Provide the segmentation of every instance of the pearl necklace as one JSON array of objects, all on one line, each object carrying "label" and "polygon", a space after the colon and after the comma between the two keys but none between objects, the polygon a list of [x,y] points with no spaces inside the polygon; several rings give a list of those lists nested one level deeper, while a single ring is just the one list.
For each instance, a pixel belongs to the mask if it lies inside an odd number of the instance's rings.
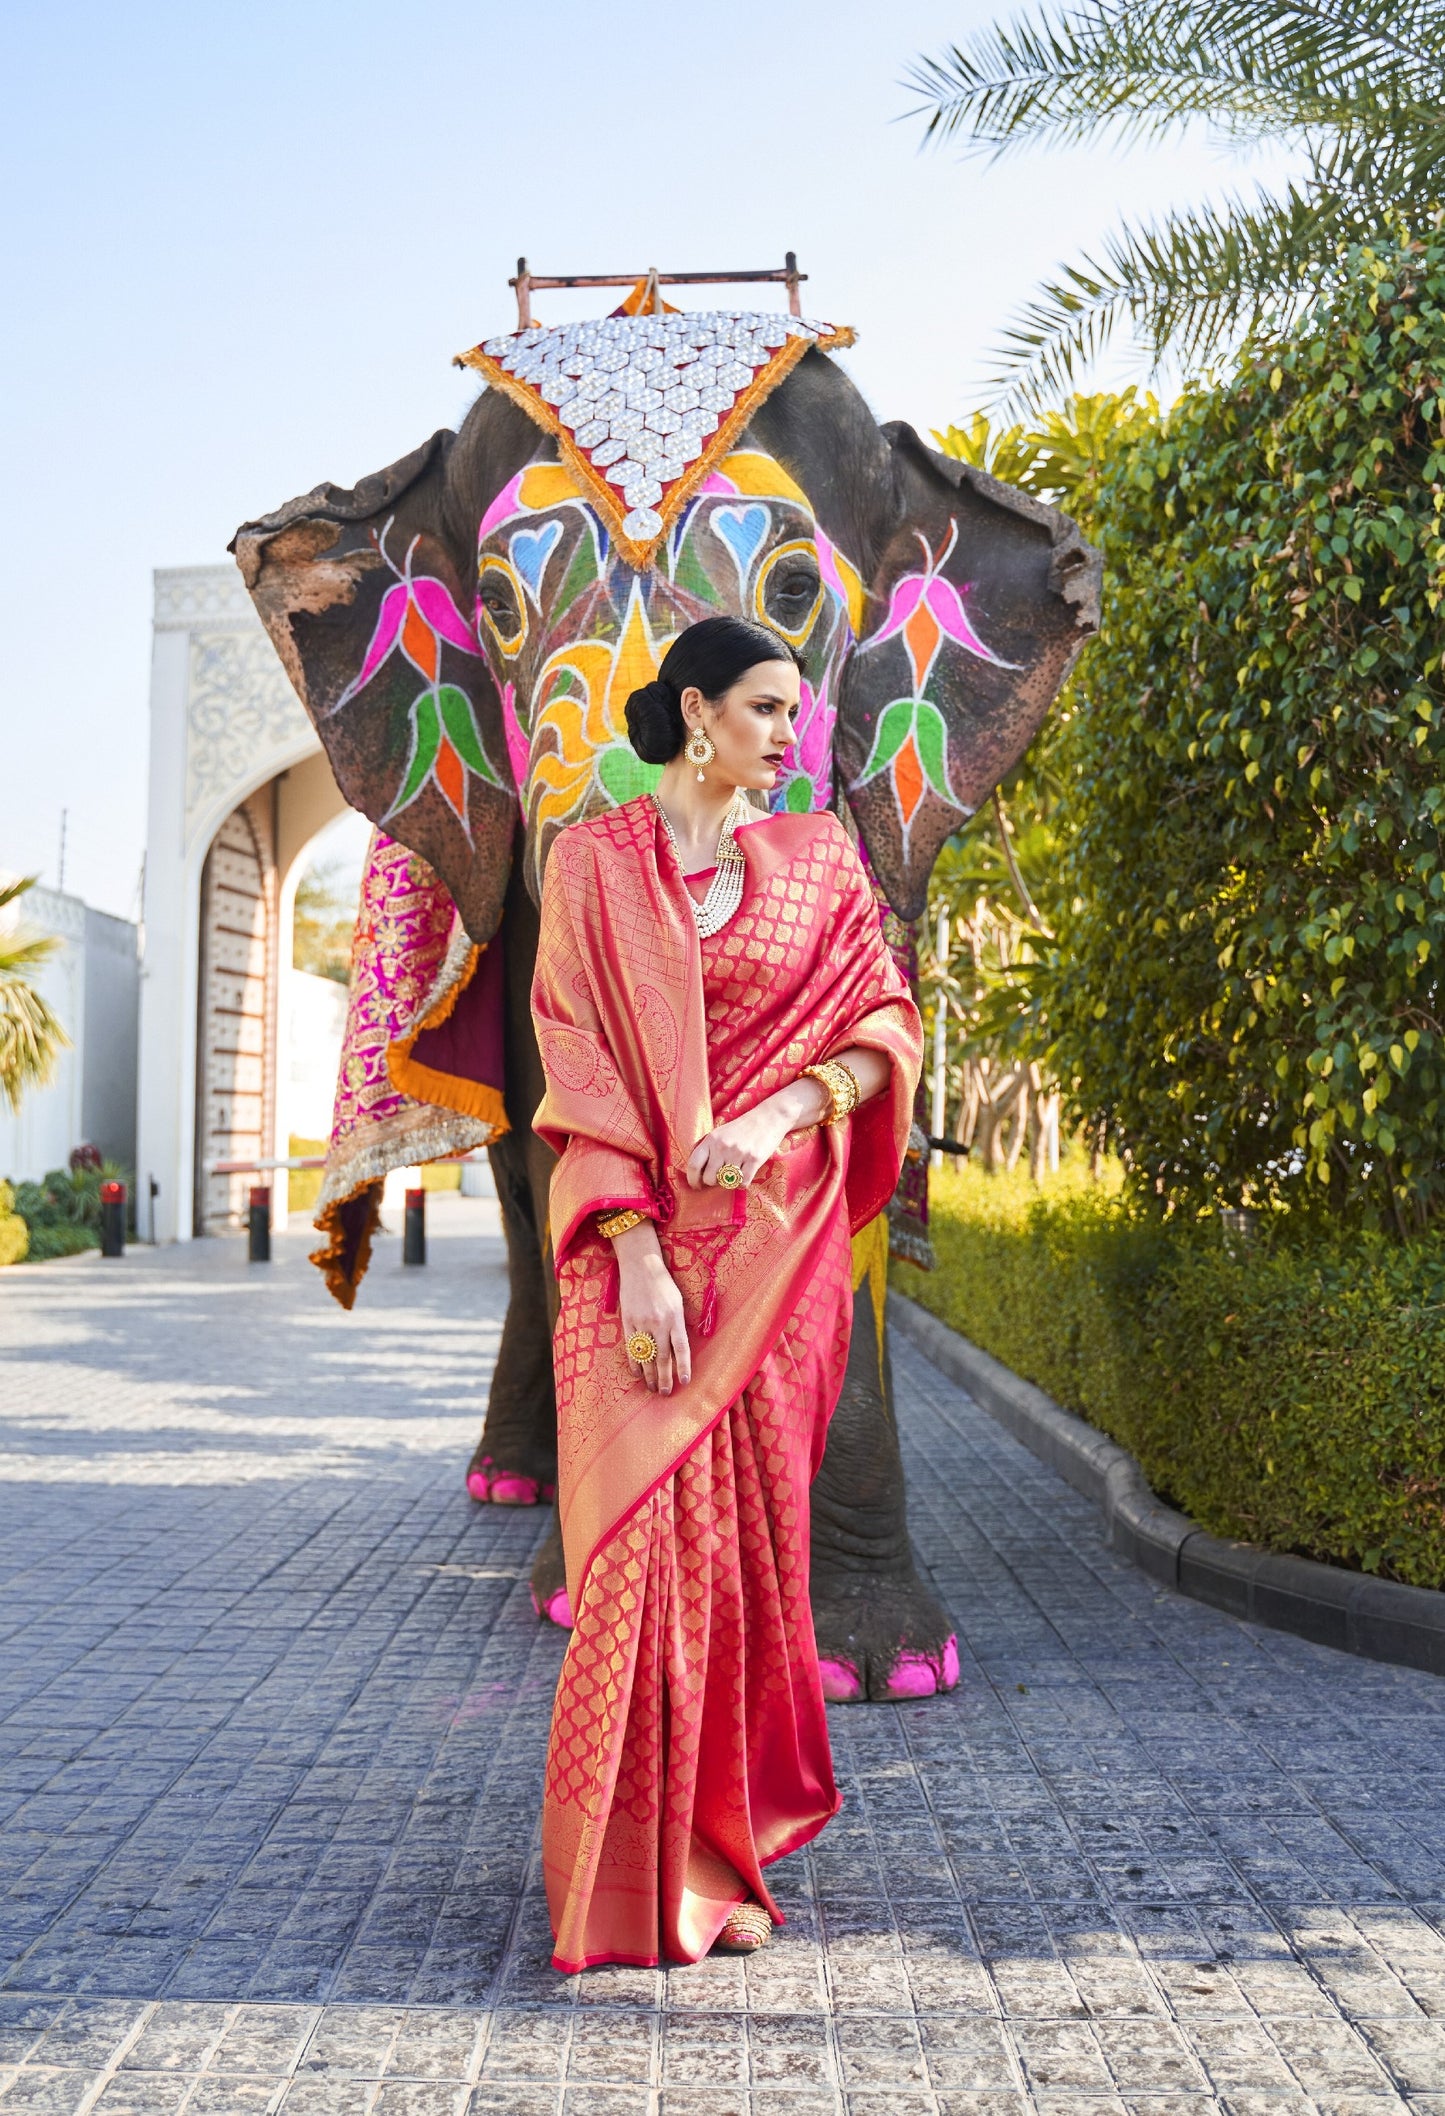
[{"label": "pearl necklace", "polygon": [[[738,795],[725,818],[718,841],[716,869],[712,882],[703,900],[699,901],[687,892],[700,938],[707,938],[719,931],[735,914],[741,902],[745,877],[745,860],[733,833],[746,819],[751,807]],[[652,798],[681,867],[681,854],[674,828],[657,796],[653,794]]]}]

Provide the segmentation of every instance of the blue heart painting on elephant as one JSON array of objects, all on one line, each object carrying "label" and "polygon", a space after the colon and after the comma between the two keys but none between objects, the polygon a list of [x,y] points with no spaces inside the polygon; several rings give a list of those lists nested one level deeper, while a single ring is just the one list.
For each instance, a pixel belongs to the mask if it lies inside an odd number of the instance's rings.
[{"label": "blue heart painting on elephant", "polygon": [[[511,1304],[470,1486],[477,1497],[540,1497],[555,1474],[545,1149],[529,1130],[542,1082],[527,1007],[541,874],[559,830],[649,787],[656,775],[627,745],[622,708],[687,624],[718,610],[758,619],[799,649],[805,666],[795,742],[774,805],[837,811],[868,861],[889,935],[904,950],[938,850],[1019,758],[1098,617],[1099,561],[1064,515],[926,447],[906,424],[879,426],[830,351],[852,340],[833,326],[740,312],[633,314],[491,338],[462,357],[487,383],[463,423],[350,489],[326,485],[239,530],[234,547],[248,586],[350,801],[431,864],[473,949],[503,951],[507,1129],[491,1145],[511,1265]],[[951,1622],[912,1562],[882,1319],[887,1223],[857,1237],[854,1350],[814,1496],[812,1580],[820,1652],[835,1696],[917,1695],[957,1679]],[[562,1616],[560,1548],[544,1545],[532,1583],[539,1610]]]}]

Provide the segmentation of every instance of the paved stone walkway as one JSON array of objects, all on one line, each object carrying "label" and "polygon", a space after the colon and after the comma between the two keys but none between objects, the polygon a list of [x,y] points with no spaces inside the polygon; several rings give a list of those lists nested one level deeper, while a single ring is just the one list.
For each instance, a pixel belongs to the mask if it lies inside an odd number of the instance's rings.
[{"label": "paved stone walkway", "polygon": [[779,1869],[790,1924],[761,1957],[664,1972],[551,1973],[535,1857],[540,1765],[562,1638],[532,1617],[525,1580],[542,1515],[472,1507],[461,1489],[505,1292],[492,1206],[449,1199],[433,1206],[432,1264],[406,1273],[388,1242],[351,1318],[325,1300],[293,1237],[267,1271],[230,1241],[4,1272],[0,1291],[0,2110],[84,2115],[517,2116],[1372,2116],[1445,2107],[1445,1684],[1243,1626],[1160,1590],[1102,1548],[1094,1513],[904,1345],[897,1348],[917,1543],[960,1619],[965,1686],[947,1701],[833,1712],[845,1812],[814,1849]]}]

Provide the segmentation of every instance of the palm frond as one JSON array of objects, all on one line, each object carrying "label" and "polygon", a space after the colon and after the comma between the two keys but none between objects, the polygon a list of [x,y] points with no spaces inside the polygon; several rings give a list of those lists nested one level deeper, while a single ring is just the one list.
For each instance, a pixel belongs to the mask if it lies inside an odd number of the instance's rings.
[{"label": "palm frond", "polygon": [[1282,134],[1354,123],[1384,135],[1407,111],[1422,123],[1439,125],[1445,21],[1443,0],[1092,0],[990,27],[938,56],[921,59],[905,80],[921,99],[911,114],[925,118],[925,137],[937,141],[959,139],[993,157],[1025,144],[1081,145],[1108,135],[1127,145],[1160,140],[1188,119],[1200,118],[1233,143],[1275,141]]},{"label": "palm frond", "polygon": [[1076,387],[1080,371],[1097,357],[1124,326],[1154,363],[1169,349],[1186,366],[1246,337],[1270,319],[1286,321],[1314,302],[1343,244],[1360,231],[1352,216],[1335,199],[1315,199],[1292,185],[1280,201],[1261,193],[1253,207],[1237,201],[1170,216],[1155,227],[1121,227],[1109,238],[1100,261],[1086,257],[1040,291],[1005,333],[993,382],[1001,412],[1027,412]]},{"label": "palm frond", "polygon": [[[57,1016],[34,986],[30,973],[51,957],[58,945],[54,939],[0,935],[0,1093],[13,1111],[18,1109],[24,1091],[43,1084],[51,1076],[58,1053],[70,1040]],[[34,885],[34,876],[0,886],[0,914]]]}]

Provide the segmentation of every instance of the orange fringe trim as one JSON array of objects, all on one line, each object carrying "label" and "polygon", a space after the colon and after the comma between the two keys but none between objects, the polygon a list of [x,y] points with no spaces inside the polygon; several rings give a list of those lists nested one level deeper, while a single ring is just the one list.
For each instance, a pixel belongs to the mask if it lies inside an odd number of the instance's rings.
[{"label": "orange fringe trim", "polygon": [[411,1058],[412,1047],[422,1033],[440,1026],[450,1017],[473,976],[487,944],[473,945],[460,971],[437,1002],[407,1033],[387,1046],[387,1068],[393,1087],[417,1101],[432,1104],[492,1125],[494,1137],[499,1137],[511,1129],[499,1087],[446,1074]]},{"label": "orange fringe trim", "polygon": [[[309,1254],[309,1260],[322,1271],[327,1291],[348,1312],[353,1308],[359,1285],[366,1272],[380,1218],[383,1183],[372,1178],[359,1184],[346,1198],[330,1201],[313,1223],[324,1237],[323,1246]],[[342,1219],[345,1208],[369,1192],[368,1211],[348,1267],[348,1234]]]},{"label": "orange fringe trim", "polygon": [[543,429],[556,438],[562,459],[593,499],[621,556],[637,571],[643,571],[685,504],[734,444],[758,408],[811,347],[825,352],[855,343],[855,332],[847,326],[811,339],[791,337],[756,374],[721,421],[699,457],[667,491],[658,509],[663,526],[655,537],[640,543],[623,534],[624,506],[615,489],[571,438],[558,413],[529,385],[516,379],[479,346],[456,357],[453,364],[474,369],[491,385],[517,402]]},{"label": "orange fringe trim", "polygon": [[492,1125],[494,1138],[499,1138],[510,1129],[503,1102],[502,1091],[494,1086],[449,1075],[412,1060],[401,1045],[392,1045],[387,1054],[388,1069],[393,1085],[413,1099],[432,1104]]}]

